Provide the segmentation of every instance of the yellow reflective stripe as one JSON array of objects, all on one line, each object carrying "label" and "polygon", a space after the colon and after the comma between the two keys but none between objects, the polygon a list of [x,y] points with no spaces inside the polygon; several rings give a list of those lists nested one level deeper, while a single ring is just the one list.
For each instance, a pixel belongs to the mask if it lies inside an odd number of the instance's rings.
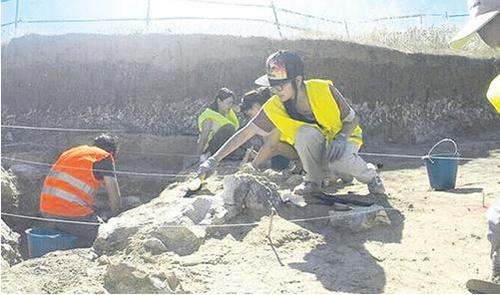
[{"label": "yellow reflective stripe", "polygon": [[58,197],[59,198],[66,200],[70,202],[76,203],[80,205],[85,207],[89,207],[86,202],[85,202],[77,196],[66,191],[52,187],[43,187],[42,192],[42,193]]},{"label": "yellow reflective stripe", "polygon": [[49,177],[56,178],[63,181],[68,183],[91,196],[94,196],[96,192],[94,189],[87,184],[80,180],[64,172],[58,171],[52,171],[49,173]]}]

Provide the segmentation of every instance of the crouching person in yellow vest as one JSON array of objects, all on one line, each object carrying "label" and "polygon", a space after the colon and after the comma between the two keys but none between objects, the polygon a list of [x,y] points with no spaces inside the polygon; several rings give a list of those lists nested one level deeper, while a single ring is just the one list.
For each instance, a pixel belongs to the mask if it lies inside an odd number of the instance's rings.
[{"label": "crouching person in yellow vest", "polygon": [[198,143],[197,153],[200,157],[200,162],[205,161],[208,157],[216,152],[236,131],[239,127],[239,121],[233,109],[234,107],[235,94],[230,90],[226,88],[222,88],[216,93],[215,100],[198,118],[198,128],[200,133]]},{"label": "crouching person in yellow vest", "polygon": [[358,124],[358,119],[354,111],[345,100],[342,95],[333,85],[331,81],[317,79],[304,81],[304,66],[300,57],[294,53],[284,50],[280,50],[269,57],[266,62],[267,74],[257,79],[256,84],[264,86],[269,86],[275,95],[267,101],[257,115],[243,128],[231,138],[211,157],[200,166],[199,174],[207,173],[214,169],[219,161],[250,138],[256,134],[266,135],[278,129],[282,140],[294,146],[306,172],[305,181],[294,189],[295,194],[305,194],[319,190],[326,171],[354,176],[358,181],[368,184],[368,188],[371,193],[384,193],[385,189],[374,165],[367,164],[358,154],[358,150],[362,144],[362,132]]},{"label": "crouching person in yellow vest", "polygon": [[[44,182],[40,198],[40,215],[45,218],[82,222],[89,222],[98,223],[99,219],[93,208],[94,199],[99,189],[103,184],[108,194],[110,207],[113,215],[118,215],[120,208],[120,192],[115,173],[114,155],[117,149],[115,139],[109,135],[103,134],[95,138],[93,146],[84,145],[73,148],[63,152],[51,169]],[[43,225],[55,228],[73,235],[77,237],[76,247],[90,247],[97,236],[98,230],[97,225],[51,221]]]}]

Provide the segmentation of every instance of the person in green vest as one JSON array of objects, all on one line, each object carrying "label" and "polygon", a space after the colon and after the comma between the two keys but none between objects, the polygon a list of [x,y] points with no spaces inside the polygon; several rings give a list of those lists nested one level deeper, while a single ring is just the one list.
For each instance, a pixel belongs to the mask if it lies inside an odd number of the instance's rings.
[{"label": "person in green vest", "polygon": [[264,104],[258,114],[244,127],[235,134],[216,152],[199,167],[198,174],[207,174],[214,170],[221,160],[256,134],[267,136],[276,131],[281,140],[287,142],[295,148],[306,172],[303,183],[299,185],[292,191],[296,194],[308,194],[320,190],[323,178],[328,173],[351,175],[359,181],[368,185],[369,193],[380,194],[386,193],[381,179],[377,173],[375,165],[367,163],[358,155],[358,151],[362,144],[362,131],[358,123],[359,119],[355,112],[337,88],[333,85],[332,81],[316,79],[304,80],[304,65],[302,59],[296,54],[287,50],[280,50],[270,55],[266,62],[266,74],[255,81],[258,85],[270,87],[274,95]]},{"label": "person in green vest", "polygon": [[[489,47],[500,53],[500,0],[469,0],[468,2],[470,19],[466,25],[449,42],[451,48],[458,49],[468,43],[476,33]],[[486,214],[488,225],[488,239],[491,245],[490,254],[492,269],[491,281],[497,284],[488,285],[476,280],[471,280],[467,283],[467,287],[475,292],[500,293],[500,202],[496,202],[491,205]],[[495,110],[497,114],[500,114],[500,73],[497,73],[496,77],[493,77],[486,95],[488,100]]]},{"label": "person in green vest", "polygon": [[228,139],[239,129],[239,121],[233,109],[234,108],[235,94],[229,88],[221,88],[216,93],[214,102],[198,116],[198,128],[200,133],[198,142],[197,153],[200,157],[200,162],[205,161],[208,157],[216,152],[224,143]]}]

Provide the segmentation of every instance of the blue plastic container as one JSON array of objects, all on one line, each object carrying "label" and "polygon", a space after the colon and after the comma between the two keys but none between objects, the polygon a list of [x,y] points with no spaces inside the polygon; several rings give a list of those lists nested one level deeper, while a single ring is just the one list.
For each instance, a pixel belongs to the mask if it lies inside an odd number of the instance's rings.
[{"label": "blue plastic container", "polygon": [[[458,159],[459,155],[456,143],[450,139],[443,139],[434,145],[426,156],[423,157],[427,170],[431,188],[438,191],[444,191],[455,188],[458,165]],[[435,154],[431,154],[436,147],[445,142],[449,142],[453,144],[455,149],[454,152]]]},{"label": "blue plastic container", "polygon": [[57,250],[65,250],[75,248],[76,237],[67,233],[63,232],[53,228],[30,228],[25,231],[27,236],[28,248],[28,253],[30,258],[39,257],[49,252]]}]

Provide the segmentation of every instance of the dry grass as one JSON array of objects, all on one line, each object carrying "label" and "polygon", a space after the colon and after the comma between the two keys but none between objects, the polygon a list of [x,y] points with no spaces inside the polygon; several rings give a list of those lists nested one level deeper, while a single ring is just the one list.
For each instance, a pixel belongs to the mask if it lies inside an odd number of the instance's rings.
[{"label": "dry grass", "polygon": [[384,47],[410,53],[419,53],[449,55],[461,55],[478,58],[496,58],[500,57],[499,53],[494,51],[481,41],[479,37],[475,36],[469,44],[460,50],[454,50],[448,47],[448,42],[458,31],[459,27],[433,27],[429,28],[410,28],[404,31],[396,31],[384,28],[377,28],[372,31],[358,34],[348,38],[344,35],[333,33],[316,32],[314,31],[306,32],[300,37],[315,39],[336,39],[369,45]]}]

